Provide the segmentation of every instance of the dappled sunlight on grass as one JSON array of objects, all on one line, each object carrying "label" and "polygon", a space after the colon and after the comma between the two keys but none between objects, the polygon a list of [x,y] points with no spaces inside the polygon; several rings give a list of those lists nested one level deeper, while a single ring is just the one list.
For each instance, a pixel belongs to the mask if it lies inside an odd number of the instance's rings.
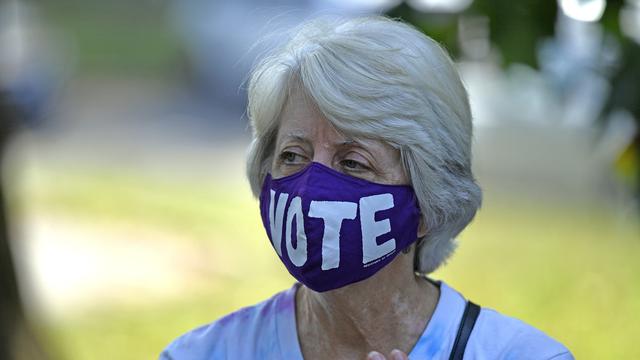
[{"label": "dappled sunlight on grass", "polygon": [[[287,287],[293,282],[273,253],[261,226],[257,202],[251,197],[246,181],[215,183],[204,178],[202,183],[162,181],[137,174],[64,172],[42,176],[57,180],[34,182],[24,193],[25,213],[68,213],[84,223],[132,223],[181,234],[182,238],[205,247],[214,254],[211,266],[224,268],[225,272],[213,272],[208,284],[167,299],[160,298],[147,305],[109,304],[48,323],[45,328],[60,351],[67,359],[131,359],[154,358],[170,340],[183,333],[240,307],[256,303]],[[523,320],[545,331],[565,344],[581,359],[622,358],[640,358],[640,351],[634,342],[640,334],[636,327],[640,319],[640,245],[637,223],[628,224],[618,221],[611,213],[601,209],[518,202],[508,199],[487,199],[473,224],[460,236],[460,247],[449,263],[431,276],[446,281],[475,302]]]}]

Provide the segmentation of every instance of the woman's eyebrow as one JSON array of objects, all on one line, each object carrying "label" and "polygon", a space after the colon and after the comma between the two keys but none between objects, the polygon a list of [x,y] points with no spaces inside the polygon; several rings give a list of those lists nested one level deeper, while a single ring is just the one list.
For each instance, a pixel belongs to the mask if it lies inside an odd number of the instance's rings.
[{"label": "woman's eyebrow", "polygon": [[[372,150],[371,146],[367,146],[365,142],[352,138],[347,138],[347,139],[336,141],[331,145],[337,148],[342,148],[357,147],[362,149],[368,152],[372,155],[377,152],[373,148]],[[297,141],[304,144],[309,145],[311,144],[311,141],[303,134],[296,132],[291,132],[284,135],[282,141],[283,145],[286,141]]]},{"label": "woman's eyebrow", "polygon": [[358,141],[354,139],[346,139],[346,140],[339,142],[338,141],[338,145],[342,146],[351,145],[360,145],[362,144]]},{"label": "woman's eyebrow", "polygon": [[359,140],[351,138],[348,138],[348,139],[341,141],[336,142],[336,145],[342,147],[355,146],[359,147],[366,148],[366,147],[365,143]]},{"label": "woman's eyebrow", "polygon": [[303,135],[298,133],[287,133],[283,139],[284,140],[295,140],[304,143],[310,143],[309,139]]},{"label": "woman's eyebrow", "polygon": [[345,139],[347,140],[337,142],[336,145],[340,147],[357,147],[361,148],[370,152],[375,152],[375,146],[371,146],[371,144],[368,144],[367,141],[363,141],[355,139]]},{"label": "woman's eyebrow", "polygon": [[357,148],[361,149],[367,153],[374,158],[381,156],[375,146],[366,145],[368,143],[355,139],[348,139],[343,141],[337,142],[336,145],[340,148]]}]

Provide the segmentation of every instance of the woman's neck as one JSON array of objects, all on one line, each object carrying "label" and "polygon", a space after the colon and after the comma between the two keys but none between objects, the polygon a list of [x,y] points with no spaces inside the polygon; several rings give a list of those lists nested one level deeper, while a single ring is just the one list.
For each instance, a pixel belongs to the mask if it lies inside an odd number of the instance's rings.
[{"label": "woman's neck", "polygon": [[415,276],[413,270],[413,251],[406,254],[401,254],[391,263],[370,278],[342,288],[322,293],[312,291],[305,287],[300,287],[296,295],[296,318],[300,343],[305,359],[326,358],[365,358],[367,353],[374,350],[387,353],[396,348],[409,353],[423,332],[436,306],[439,296],[439,289],[428,281]]}]

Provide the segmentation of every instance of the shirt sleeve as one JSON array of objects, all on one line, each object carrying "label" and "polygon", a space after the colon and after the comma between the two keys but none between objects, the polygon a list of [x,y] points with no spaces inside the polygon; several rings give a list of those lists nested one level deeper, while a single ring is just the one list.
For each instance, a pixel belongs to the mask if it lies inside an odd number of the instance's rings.
[{"label": "shirt sleeve", "polygon": [[507,360],[561,360],[574,359],[570,352],[563,344],[536,328],[518,319],[503,315],[491,309],[483,308],[471,336],[468,346],[471,352],[482,358],[497,358]]}]

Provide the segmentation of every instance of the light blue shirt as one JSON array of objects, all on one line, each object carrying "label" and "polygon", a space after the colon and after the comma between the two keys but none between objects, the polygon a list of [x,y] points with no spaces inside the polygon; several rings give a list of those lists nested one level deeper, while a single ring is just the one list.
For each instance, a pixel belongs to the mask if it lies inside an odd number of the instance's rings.
[{"label": "light blue shirt", "polygon": [[[174,340],[160,355],[160,360],[261,359],[303,359],[296,331],[295,306],[295,294],[298,284],[259,304],[241,309],[214,322],[191,331]],[[537,329],[517,319],[500,314],[494,310],[482,307],[466,347],[464,359],[513,359],[566,360],[574,358],[566,347]],[[458,330],[466,302],[462,295],[442,281],[436,281],[440,286],[440,296],[434,312],[422,335],[409,354],[409,359],[448,359]]]}]

